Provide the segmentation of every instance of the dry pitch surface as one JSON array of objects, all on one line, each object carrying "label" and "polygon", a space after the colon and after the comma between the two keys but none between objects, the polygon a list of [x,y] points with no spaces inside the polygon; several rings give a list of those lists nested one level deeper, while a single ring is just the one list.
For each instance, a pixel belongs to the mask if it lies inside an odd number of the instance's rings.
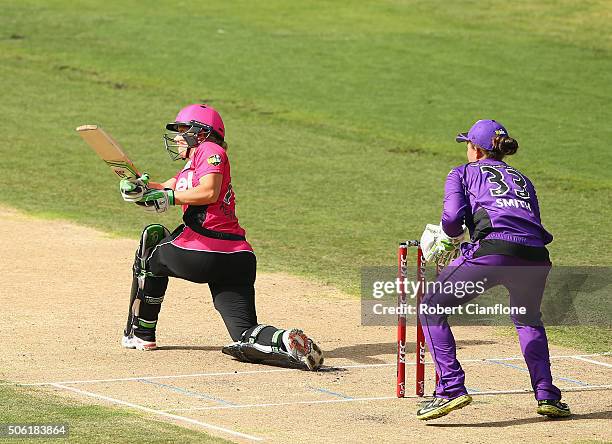
[{"label": "dry pitch surface", "polygon": [[[531,393],[491,393],[529,389],[529,380],[516,340],[498,336],[490,328],[457,328],[458,354],[467,373],[467,386],[477,395],[471,406],[428,424],[414,419],[419,400],[394,398],[395,359],[395,330],[389,327],[360,327],[359,301],[333,289],[281,274],[260,274],[257,284],[258,315],[261,321],[281,327],[301,326],[316,339],[327,353],[327,371],[310,373],[235,362],[219,352],[228,339],[223,323],[213,308],[207,287],[171,279],[160,318],[158,339],[162,349],[150,353],[121,349],[119,342],[125,319],[135,240],[113,239],[97,231],[63,222],[33,219],[7,209],[0,209],[4,236],[0,264],[5,277],[1,295],[0,340],[2,347],[0,380],[34,384],[80,401],[122,405],[240,442],[418,442],[434,438],[442,442],[533,441],[569,442],[583,440],[612,440],[612,380],[612,355],[582,356],[580,351],[551,347],[553,371],[558,385],[569,390],[564,394],[575,414],[571,420],[555,421],[537,416]],[[428,392],[432,386],[433,368],[428,366]],[[409,366],[409,390],[412,394],[413,366]],[[414,361],[414,344],[409,343],[410,359]]]}]

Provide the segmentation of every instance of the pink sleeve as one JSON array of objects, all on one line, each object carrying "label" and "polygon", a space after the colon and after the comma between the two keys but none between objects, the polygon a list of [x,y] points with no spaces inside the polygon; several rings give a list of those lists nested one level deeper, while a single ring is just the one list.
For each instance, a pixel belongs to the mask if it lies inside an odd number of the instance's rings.
[{"label": "pink sleeve", "polygon": [[203,150],[200,156],[196,155],[194,159],[195,178],[199,179],[208,174],[215,173],[223,174],[225,168],[228,161],[226,153],[222,151],[217,152],[208,150]]}]

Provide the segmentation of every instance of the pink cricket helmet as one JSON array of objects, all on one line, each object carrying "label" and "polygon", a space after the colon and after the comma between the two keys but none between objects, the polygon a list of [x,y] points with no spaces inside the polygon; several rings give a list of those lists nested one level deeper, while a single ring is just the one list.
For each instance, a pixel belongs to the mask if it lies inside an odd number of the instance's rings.
[{"label": "pink cricket helmet", "polygon": [[219,113],[211,106],[204,104],[191,104],[181,109],[177,115],[175,121],[166,125],[167,130],[178,132],[178,125],[181,124],[188,125],[193,121],[210,127],[222,137],[225,137],[224,123]]}]

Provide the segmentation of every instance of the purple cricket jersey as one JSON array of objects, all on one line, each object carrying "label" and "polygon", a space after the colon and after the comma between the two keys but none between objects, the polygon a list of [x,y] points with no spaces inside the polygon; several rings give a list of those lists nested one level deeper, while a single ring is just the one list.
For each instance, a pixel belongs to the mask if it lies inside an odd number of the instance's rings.
[{"label": "purple cricket jersey", "polygon": [[469,229],[472,243],[483,239],[496,239],[532,247],[542,247],[552,241],[553,236],[545,230],[541,223],[539,207],[535,189],[530,180],[516,169],[501,161],[490,159],[483,159],[476,162],[466,164],[452,169],[446,180],[442,227],[447,235],[454,237],[462,233],[462,223]]}]

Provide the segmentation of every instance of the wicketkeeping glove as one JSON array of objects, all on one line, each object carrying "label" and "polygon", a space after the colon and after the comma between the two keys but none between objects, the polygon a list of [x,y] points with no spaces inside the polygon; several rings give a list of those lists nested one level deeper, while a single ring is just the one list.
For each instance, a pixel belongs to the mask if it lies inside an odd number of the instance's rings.
[{"label": "wicketkeeping glove", "polygon": [[137,179],[122,179],[119,184],[119,188],[123,199],[128,202],[136,202],[141,199],[148,188],[149,177],[147,173],[145,173]]},{"label": "wicketkeeping glove", "polygon": [[167,188],[162,190],[152,189],[145,191],[141,198],[135,203],[138,205],[143,207],[146,211],[160,213],[165,212],[169,206],[175,205],[174,192],[172,189]]},{"label": "wicketkeeping glove", "polygon": [[447,265],[450,261],[456,257],[460,244],[465,241],[466,233],[467,229],[460,236],[454,237],[450,237],[445,233],[440,225],[428,224],[425,229],[421,238],[420,245],[423,253],[423,257],[426,262],[434,262],[443,265]]}]

